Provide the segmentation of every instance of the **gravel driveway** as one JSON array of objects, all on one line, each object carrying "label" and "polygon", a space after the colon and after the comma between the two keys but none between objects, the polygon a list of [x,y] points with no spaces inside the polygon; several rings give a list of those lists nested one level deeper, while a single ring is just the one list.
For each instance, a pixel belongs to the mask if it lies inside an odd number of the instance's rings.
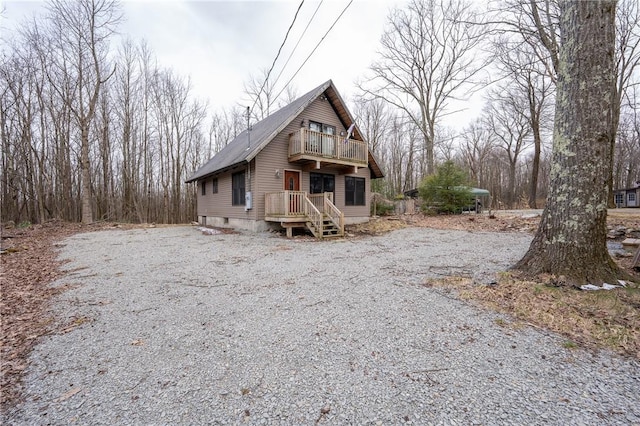
[{"label": "gravel driveway", "polygon": [[66,332],[43,339],[32,354],[26,382],[26,400],[7,416],[7,424],[402,424],[640,424],[640,364],[612,355],[565,349],[561,337],[530,328],[500,327],[507,318],[467,305],[438,290],[421,286],[425,278],[453,274],[489,273],[502,270],[523,255],[531,239],[528,235],[483,233],[407,228],[383,236],[326,241],[288,240],[268,234],[205,235],[189,226],[80,234],[66,240],[60,256],[67,260],[68,275],[55,285],[76,284],[57,301],[56,315],[71,325]]}]

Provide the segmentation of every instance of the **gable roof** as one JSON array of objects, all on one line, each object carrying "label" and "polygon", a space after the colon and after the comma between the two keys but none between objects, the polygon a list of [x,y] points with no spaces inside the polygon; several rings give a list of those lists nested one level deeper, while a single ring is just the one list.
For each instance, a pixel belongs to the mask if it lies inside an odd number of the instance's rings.
[{"label": "gable roof", "polygon": [[[252,126],[248,140],[247,130],[243,131],[187,179],[187,183],[192,182],[215,173],[224,171],[240,164],[251,161],[274,138],[315,100],[326,91],[327,98],[337,113],[345,128],[351,125],[354,121],[347,109],[344,102],[335,88],[332,81],[328,81],[315,88]],[[384,176],[376,160],[369,150],[369,166],[373,173],[373,177],[380,177]],[[362,139],[356,124],[353,136]]]}]

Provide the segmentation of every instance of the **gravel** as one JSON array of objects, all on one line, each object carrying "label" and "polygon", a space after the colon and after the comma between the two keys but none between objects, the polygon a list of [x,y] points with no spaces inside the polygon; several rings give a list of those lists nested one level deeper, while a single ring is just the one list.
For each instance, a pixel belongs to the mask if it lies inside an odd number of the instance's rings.
[{"label": "gravel", "polygon": [[60,252],[69,274],[54,285],[72,285],[56,302],[56,317],[69,325],[64,333],[48,336],[33,350],[25,382],[26,400],[6,415],[5,424],[363,424],[444,424],[448,425],[541,424],[640,424],[640,364],[607,352],[594,353],[564,347],[562,338],[536,329],[504,327],[510,318],[467,305],[443,291],[422,286],[426,278],[451,274],[487,276],[504,269],[524,254],[532,237],[522,234],[477,233],[407,228],[382,236],[332,240],[286,239],[266,233],[204,235],[192,226],[85,233],[68,238]]}]

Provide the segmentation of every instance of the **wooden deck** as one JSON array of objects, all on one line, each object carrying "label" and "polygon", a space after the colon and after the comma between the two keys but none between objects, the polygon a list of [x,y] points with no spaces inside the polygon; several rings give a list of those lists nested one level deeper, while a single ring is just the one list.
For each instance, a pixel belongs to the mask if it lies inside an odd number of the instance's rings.
[{"label": "wooden deck", "polygon": [[335,236],[344,236],[344,215],[333,203],[333,194],[328,192],[320,194],[309,194],[304,191],[282,191],[274,193],[266,193],[265,198],[265,220],[280,223],[287,231],[287,236],[292,237],[292,227],[307,227],[315,237],[320,238]]},{"label": "wooden deck", "polygon": [[326,134],[310,130],[306,128],[302,128],[298,131],[290,134],[289,143],[289,162],[304,161],[312,161],[342,165],[346,166],[365,167],[368,165],[368,149],[365,142],[352,139],[348,139],[343,136]]}]

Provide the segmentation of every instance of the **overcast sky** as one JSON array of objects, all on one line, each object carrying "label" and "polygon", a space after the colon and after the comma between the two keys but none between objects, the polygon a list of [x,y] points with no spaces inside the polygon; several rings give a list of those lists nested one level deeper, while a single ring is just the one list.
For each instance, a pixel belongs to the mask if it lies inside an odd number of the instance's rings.
[{"label": "overcast sky", "polygon": [[[243,83],[251,76],[270,66],[301,1],[219,1],[215,0],[201,1],[130,1],[122,1],[125,20],[120,27],[120,34],[136,40],[145,39],[153,49],[160,64],[173,69],[183,76],[190,76],[195,95],[207,100],[214,109],[231,106],[235,104],[246,105],[246,98],[243,94]],[[399,0],[355,0],[340,19],[291,84],[300,95],[329,79],[333,80],[343,97],[350,98],[355,92],[354,81],[363,75],[373,59],[390,9],[404,2]],[[348,3],[348,0],[324,0],[315,17],[277,83],[277,91],[284,87]],[[0,0],[4,8],[2,27],[10,28],[35,14],[43,12],[45,2],[31,1]],[[277,76],[320,2],[306,0],[301,9],[272,75]]]}]

